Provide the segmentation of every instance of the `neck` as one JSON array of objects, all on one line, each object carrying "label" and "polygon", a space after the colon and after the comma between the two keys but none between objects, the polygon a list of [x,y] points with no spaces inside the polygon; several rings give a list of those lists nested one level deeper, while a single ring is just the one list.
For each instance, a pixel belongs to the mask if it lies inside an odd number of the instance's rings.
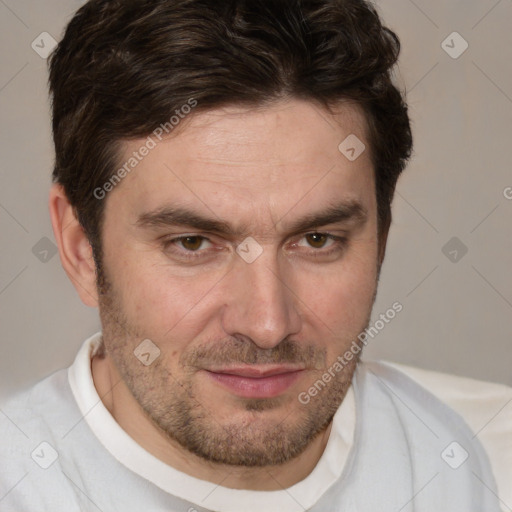
[{"label": "neck", "polygon": [[108,356],[102,358],[94,357],[92,361],[92,374],[95,387],[104,405],[119,425],[144,449],[165,463],[180,471],[196,478],[212,482],[227,488],[264,491],[282,490],[295,484],[307,477],[314,469],[323,453],[328,441],[332,423],[319,435],[313,439],[304,452],[295,458],[281,465],[262,467],[249,467],[220,465],[204,460],[184,448],[164,433],[159,427],[155,425],[139,405],[125,384]]}]

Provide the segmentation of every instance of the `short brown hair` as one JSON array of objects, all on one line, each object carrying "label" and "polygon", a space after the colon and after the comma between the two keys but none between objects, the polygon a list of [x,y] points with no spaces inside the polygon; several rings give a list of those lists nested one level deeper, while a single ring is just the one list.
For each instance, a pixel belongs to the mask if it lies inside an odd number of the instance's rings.
[{"label": "short brown hair", "polygon": [[344,100],[354,101],[363,108],[368,128],[370,149],[375,172],[379,230],[386,230],[391,220],[391,204],[397,180],[411,155],[412,135],[405,100],[392,80],[392,71],[400,52],[399,38],[382,24],[374,6],[365,0],[90,0],[74,15],[49,62],[56,158],[52,180],[61,184],[92,246],[97,264],[101,259],[101,233],[105,202],[97,199],[92,191],[106,183],[119,165],[119,142],[147,136],[192,98],[197,102],[196,113],[231,104],[254,106],[285,98],[312,100],[329,108]]}]

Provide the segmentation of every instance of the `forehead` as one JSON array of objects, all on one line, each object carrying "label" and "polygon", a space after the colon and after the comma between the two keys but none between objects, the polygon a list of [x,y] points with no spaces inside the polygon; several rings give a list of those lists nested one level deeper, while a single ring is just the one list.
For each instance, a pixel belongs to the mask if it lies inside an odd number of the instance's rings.
[{"label": "forehead", "polygon": [[[292,100],[257,109],[230,107],[191,115],[171,137],[158,141],[150,151],[110,194],[107,208],[122,212],[133,220],[145,211],[178,203],[182,206],[195,206],[204,213],[232,216],[250,209],[254,219],[264,223],[263,217],[280,217],[292,208],[299,214],[310,206],[332,204],[341,199],[366,203],[366,209],[370,210],[374,191],[373,172],[363,113],[357,106],[346,104],[340,105],[334,114],[310,102]],[[339,148],[340,144],[354,136],[367,148],[355,161],[351,161]],[[121,162],[127,162],[147,139],[124,142]]]}]

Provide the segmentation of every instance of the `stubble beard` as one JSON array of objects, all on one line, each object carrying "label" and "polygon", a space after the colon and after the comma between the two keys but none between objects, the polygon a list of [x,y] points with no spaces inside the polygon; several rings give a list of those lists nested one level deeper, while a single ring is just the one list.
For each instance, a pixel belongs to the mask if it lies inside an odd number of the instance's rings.
[{"label": "stubble beard", "polygon": [[[158,429],[173,442],[204,460],[214,463],[233,466],[260,467],[281,465],[300,455],[328,427],[347,392],[359,359],[359,355],[341,371],[306,405],[299,402],[297,397],[293,396],[292,413],[274,414],[285,402],[283,397],[267,399],[240,399],[240,408],[244,420],[222,419],[195,394],[192,372],[184,372],[184,377],[176,379],[166,367],[164,353],[149,367],[143,366],[132,351],[146,337],[140,329],[126,317],[120,300],[102,265],[97,265],[97,281],[104,354],[110,357],[128,389],[147,416]],[[270,355],[249,341],[240,349],[240,341],[233,340],[223,352],[225,362],[231,348],[234,361],[252,363],[255,359],[288,362],[300,353],[302,358],[313,357],[310,351],[316,348],[311,346],[309,351],[297,349],[296,345],[284,341],[273,349]],[[325,369],[311,371],[311,385],[325,373]],[[192,353],[187,355],[188,360],[199,361],[204,354]]]}]

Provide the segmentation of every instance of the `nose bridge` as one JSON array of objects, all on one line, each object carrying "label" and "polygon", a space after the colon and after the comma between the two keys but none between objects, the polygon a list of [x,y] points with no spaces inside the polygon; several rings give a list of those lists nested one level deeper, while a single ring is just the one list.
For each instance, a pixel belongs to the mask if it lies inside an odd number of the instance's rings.
[{"label": "nose bridge", "polygon": [[268,250],[263,252],[261,256],[251,263],[246,262],[241,259],[237,262],[237,267],[233,273],[229,291],[231,299],[224,318],[224,328],[231,335],[237,334],[247,336],[256,344],[262,348],[271,348],[279,344],[283,339],[300,329],[300,319],[296,306],[296,302],[285,280],[285,276],[277,258]]}]

